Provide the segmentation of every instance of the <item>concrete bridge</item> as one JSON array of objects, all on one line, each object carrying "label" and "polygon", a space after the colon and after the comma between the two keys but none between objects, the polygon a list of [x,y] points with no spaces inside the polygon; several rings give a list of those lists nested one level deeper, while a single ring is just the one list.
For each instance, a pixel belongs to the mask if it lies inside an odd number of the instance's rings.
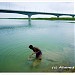
[{"label": "concrete bridge", "polygon": [[60,16],[64,16],[62,15],[67,16],[72,16],[73,19],[75,15],[75,14],[65,14],[57,13],[53,13],[41,12],[36,12],[24,11],[11,10],[8,10],[0,9],[0,13],[15,13],[19,14],[28,15],[29,21],[30,23],[31,19],[31,16],[34,15],[40,14],[47,15],[52,15],[57,16],[58,19],[59,17]]}]

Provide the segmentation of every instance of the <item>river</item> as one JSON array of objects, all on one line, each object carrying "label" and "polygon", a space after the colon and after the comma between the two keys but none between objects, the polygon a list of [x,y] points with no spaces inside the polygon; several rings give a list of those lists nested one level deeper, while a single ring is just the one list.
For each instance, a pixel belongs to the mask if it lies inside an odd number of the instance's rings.
[{"label": "river", "polygon": [[[74,36],[75,29],[74,31],[74,23],[70,23],[74,21],[53,20],[55,21],[45,20],[33,20],[31,21],[31,25],[28,24],[28,20],[9,19],[0,19],[0,72],[64,72],[66,71],[62,69],[58,69],[59,66],[68,66],[73,67],[75,62],[75,58],[74,53],[75,49],[73,48],[75,47],[74,42],[75,41],[74,38],[75,34]],[[28,58],[31,54],[32,52],[33,51],[28,48],[30,44],[34,46],[39,48],[42,52],[42,61],[41,59],[40,63],[35,61],[35,60],[28,60]],[[57,69],[53,69],[52,67],[57,67]],[[35,55],[33,55],[33,59],[35,58]],[[35,66],[32,65],[35,63]],[[70,71],[72,71],[71,69]]]}]

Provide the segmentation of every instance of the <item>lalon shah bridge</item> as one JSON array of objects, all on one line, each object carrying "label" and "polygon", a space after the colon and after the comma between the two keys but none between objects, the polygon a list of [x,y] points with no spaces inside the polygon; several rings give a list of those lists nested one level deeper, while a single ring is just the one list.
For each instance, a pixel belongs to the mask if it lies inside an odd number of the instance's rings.
[{"label": "lalon shah bridge", "polygon": [[24,11],[11,10],[8,10],[0,9],[0,13],[15,13],[19,14],[28,15],[29,20],[28,18],[29,22],[30,25],[30,23],[32,14],[33,15],[41,14],[46,15],[52,15],[57,16],[58,19],[59,17],[60,16],[64,16],[62,15],[67,16],[72,16],[73,19],[75,15],[75,14],[66,14],[56,13],[52,13],[40,12],[36,12]]}]

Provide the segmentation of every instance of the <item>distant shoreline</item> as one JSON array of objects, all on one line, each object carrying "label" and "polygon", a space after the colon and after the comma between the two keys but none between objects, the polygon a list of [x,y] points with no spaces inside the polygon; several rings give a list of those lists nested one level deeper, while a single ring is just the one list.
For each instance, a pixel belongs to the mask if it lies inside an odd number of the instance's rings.
[{"label": "distant shoreline", "polygon": [[[59,17],[60,18],[53,17],[51,18],[31,18],[31,20],[75,20],[75,18],[69,18],[65,17],[61,18]],[[25,20],[29,18],[1,18],[0,19],[15,19],[24,20],[25,19]]]}]

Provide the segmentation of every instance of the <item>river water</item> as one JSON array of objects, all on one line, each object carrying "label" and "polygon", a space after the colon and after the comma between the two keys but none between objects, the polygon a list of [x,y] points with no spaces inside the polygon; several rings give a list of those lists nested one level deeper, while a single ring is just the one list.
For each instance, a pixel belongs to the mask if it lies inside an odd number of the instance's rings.
[{"label": "river water", "polygon": [[[74,34],[75,30],[74,29],[74,25],[75,23],[71,23],[74,21],[60,21],[62,20],[57,21],[57,20],[52,21],[48,20],[33,20],[31,21],[31,25],[28,24],[28,20],[24,20],[8,19],[0,19],[0,72],[63,72],[67,71],[67,72],[71,71],[75,71],[75,70],[69,70],[59,69],[60,66],[73,67],[75,65],[75,61],[74,50],[75,52],[74,46],[75,48],[74,41]],[[32,51],[28,47],[31,43],[34,46],[39,48],[42,52],[42,60],[40,61],[32,60],[28,60],[28,57],[31,55]],[[33,59],[35,59],[35,55],[33,55]],[[54,67],[58,67],[56,68],[54,70]]]}]

